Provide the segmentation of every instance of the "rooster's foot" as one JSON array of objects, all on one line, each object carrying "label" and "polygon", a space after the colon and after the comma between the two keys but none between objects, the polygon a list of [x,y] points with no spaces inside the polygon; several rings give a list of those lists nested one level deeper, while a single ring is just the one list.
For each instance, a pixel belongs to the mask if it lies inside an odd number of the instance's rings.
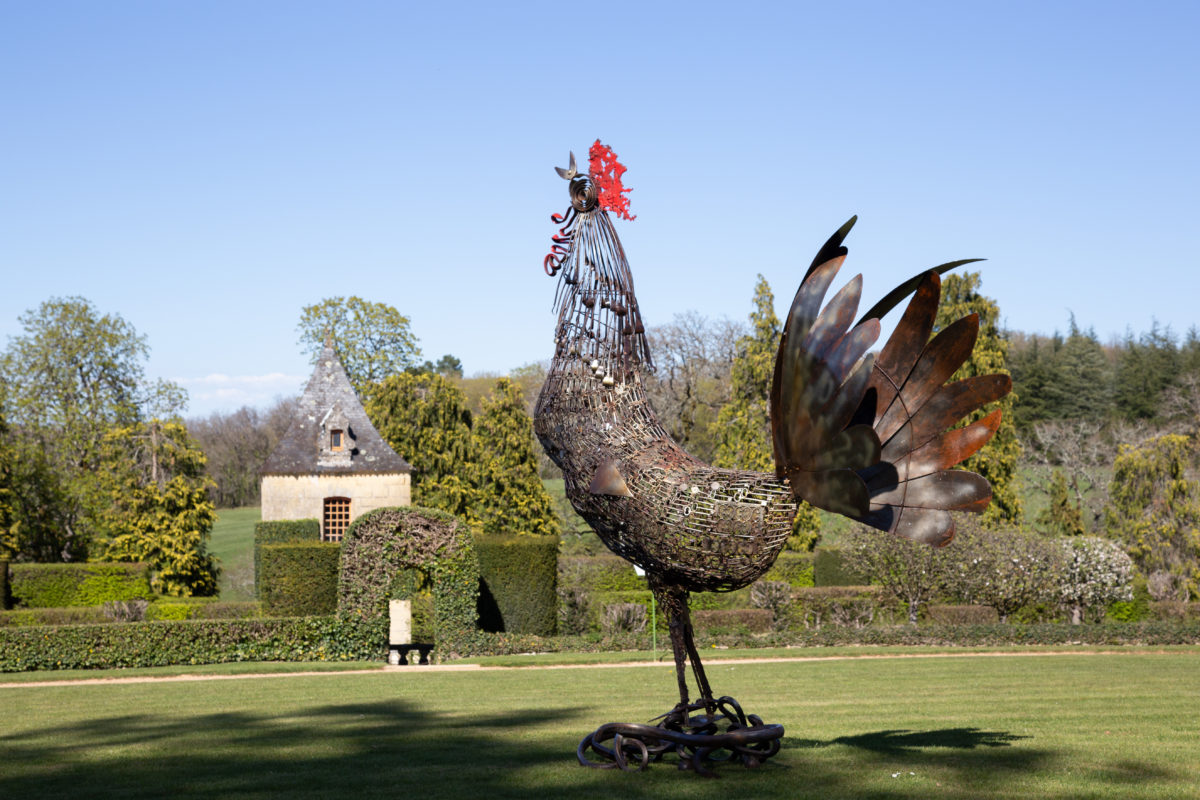
[{"label": "rooster's foot", "polygon": [[753,768],[777,753],[784,730],[781,724],[764,724],[757,715],[744,713],[737,701],[730,697],[722,697],[716,700],[700,700],[685,706],[681,705],[649,724],[607,723],[582,740],[576,752],[580,763],[593,768],[618,768],[624,770],[644,770],[651,761],[660,761],[664,755],[672,752],[680,755],[679,768],[707,777],[718,777],[706,766],[706,762],[740,761],[745,767]]}]

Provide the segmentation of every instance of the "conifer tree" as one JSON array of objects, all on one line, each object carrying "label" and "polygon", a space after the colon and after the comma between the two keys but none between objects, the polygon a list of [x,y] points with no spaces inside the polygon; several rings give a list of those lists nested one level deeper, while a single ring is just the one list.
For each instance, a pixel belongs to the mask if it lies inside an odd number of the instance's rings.
[{"label": "conifer tree", "polygon": [[1052,474],[1049,490],[1049,504],[1039,515],[1037,521],[1047,532],[1057,536],[1082,536],[1085,532],[1081,505],[1076,501],[1072,501],[1064,472],[1057,468]]},{"label": "conifer tree", "polygon": [[[751,331],[737,342],[737,355],[731,367],[731,399],[720,411],[712,428],[717,445],[713,463],[717,467],[771,472],[775,469],[770,430],[769,397],[782,327],[774,309],[774,296],[765,278],[760,274],[755,288],[754,309],[750,315]],[[811,550],[819,540],[820,517],[816,509],[806,503],[801,503],[793,527],[793,534],[788,543],[789,549]]]},{"label": "conifer tree", "polygon": [[[935,333],[970,313],[979,313],[979,334],[972,354],[951,380],[998,373],[1008,374],[1007,354],[1008,344],[999,330],[999,308],[995,302],[979,293],[980,275],[974,272],[943,276],[941,301],[935,323]],[[995,405],[1003,411],[1001,425],[991,441],[963,464],[963,468],[979,473],[992,485],[993,497],[983,517],[985,522],[1020,522],[1022,515],[1022,506],[1017,490],[1017,465],[1021,450],[1012,414],[1016,397],[1011,393]],[[988,408],[975,411],[964,424],[976,421],[992,410]]]},{"label": "conifer tree", "polygon": [[473,485],[474,455],[471,430],[472,420],[465,395],[448,379],[440,374],[427,372],[406,372],[392,375],[373,387],[364,406],[365,410],[375,427],[392,448],[412,465],[412,503],[416,505],[443,510],[471,522],[477,521],[478,493]]},{"label": "conifer tree", "polygon": [[531,419],[525,409],[525,400],[520,386],[506,376],[496,382],[492,394],[483,400],[481,412],[474,424],[474,446],[477,457],[476,485],[479,493],[478,514],[484,531],[490,533],[557,534],[557,522],[551,501],[538,475]]},{"label": "conifer tree", "polygon": [[205,457],[180,420],[153,420],[111,430],[103,439],[91,504],[92,523],[97,531],[93,557],[105,561],[146,562],[151,566],[151,586],[160,593],[177,596],[215,596],[219,569],[207,546],[216,511],[207,494],[213,483],[204,473]]}]

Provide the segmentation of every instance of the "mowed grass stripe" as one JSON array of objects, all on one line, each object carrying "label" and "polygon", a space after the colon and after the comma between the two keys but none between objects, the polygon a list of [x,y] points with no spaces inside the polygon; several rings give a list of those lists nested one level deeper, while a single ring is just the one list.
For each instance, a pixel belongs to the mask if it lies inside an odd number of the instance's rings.
[{"label": "mowed grass stripe", "polygon": [[640,775],[585,770],[573,762],[578,739],[604,721],[644,721],[671,707],[671,667],[433,672],[411,678],[395,673],[248,681],[29,687],[4,693],[5,713],[0,724],[0,797],[379,797],[411,794],[418,797],[757,798],[1184,798],[1200,796],[1200,735],[1195,709],[1200,698],[1200,662],[1195,652],[1079,656],[858,660],[714,664],[710,675],[717,690],[737,697],[747,709],[788,728],[783,752],[758,771],[723,766],[720,781],[705,781],[660,763]]}]

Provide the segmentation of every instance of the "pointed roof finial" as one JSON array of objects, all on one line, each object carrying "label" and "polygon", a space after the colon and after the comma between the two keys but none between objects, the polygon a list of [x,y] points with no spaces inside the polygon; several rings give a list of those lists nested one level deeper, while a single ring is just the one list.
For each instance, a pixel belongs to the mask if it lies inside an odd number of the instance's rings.
[{"label": "pointed roof finial", "polygon": [[333,347],[332,328],[327,326],[324,331],[325,336],[324,337],[323,347],[326,349],[332,349]]}]

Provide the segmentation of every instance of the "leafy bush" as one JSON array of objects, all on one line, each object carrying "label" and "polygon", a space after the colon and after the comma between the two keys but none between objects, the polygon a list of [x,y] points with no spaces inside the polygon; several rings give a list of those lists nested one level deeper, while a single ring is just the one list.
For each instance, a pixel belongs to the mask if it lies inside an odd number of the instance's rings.
[{"label": "leafy bush", "polygon": [[0,628],[0,672],[52,669],[78,669],[158,666],[253,661],[382,660],[386,653],[386,622],[362,623],[327,617],[305,617],[284,619],[159,621],[111,625],[74,625]]},{"label": "leafy bush", "polygon": [[1059,599],[1071,612],[1071,621],[1075,624],[1083,623],[1085,615],[1097,621],[1112,603],[1133,600],[1132,587],[1133,562],[1116,542],[1094,537],[1073,537],[1061,542],[1064,553],[1064,562],[1059,583]]},{"label": "leafy bush", "polygon": [[12,626],[19,627],[50,625],[95,624],[110,623],[114,621],[105,615],[102,607],[87,606],[85,607],[72,607],[17,609],[0,612],[0,627]]},{"label": "leafy bush", "polygon": [[320,520],[310,518],[298,520],[261,521],[255,524],[254,535],[254,581],[255,597],[262,598],[262,579],[261,550],[263,546],[304,541],[320,541]]},{"label": "leafy bush", "polygon": [[1149,603],[1149,616],[1156,620],[1177,620],[1200,621],[1200,603],[1191,603],[1180,601],[1158,601]]},{"label": "leafy bush", "polygon": [[536,536],[528,534],[478,534],[473,538],[482,583],[480,595],[480,626],[486,631],[551,635],[556,631],[557,607],[558,535]]},{"label": "leafy bush", "polygon": [[705,632],[727,631],[732,632],[763,633],[772,629],[774,620],[772,612],[767,609],[720,609],[696,611],[692,616],[694,630]]},{"label": "leafy bush", "polygon": [[630,563],[612,553],[588,556],[564,556],[558,560],[558,586],[568,588],[577,588],[590,593],[600,593],[631,590],[641,590],[646,588],[646,580],[637,575]]},{"label": "leafy bush", "polygon": [[867,583],[867,579],[862,569],[853,564],[848,553],[841,548],[833,547],[819,547],[814,551],[813,562],[814,585],[818,587],[833,586],[857,586]]},{"label": "leafy bush", "polygon": [[601,624],[602,630],[607,637],[619,633],[639,633],[645,630],[648,617],[645,606],[639,603],[615,603],[604,606]]},{"label": "leafy bush", "polygon": [[942,625],[976,625],[993,624],[998,622],[998,615],[995,609],[986,605],[937,605],[931,604],[926,608],[928,618],[932,623]]},{"label": "leafy bush", "polygon": [[815,586],[814,561],[813,553],[803,553],[786,550],[781,552],[774,563],[761,580],[785,582],[795,588]]},{"label": "leafy bush", "polygon": [[319,616],[335,613],[337,605],[338,570],[341,553],[341,545],[333,542],[303,541],[283,544],[269,544],[261,546],[262,600],[264,611],[268,616]]},{"label": "leafy bush", "polygon": [[585,633],[590,627],[591,612],[592,606],[590,593],[577,587],[564,587],[560,585],[558,589],[558,633],[568,635]]},{"label": "leafy bush", "polygon": [[11,597],[9,589],[9,561],[4,559],[0,559],[0,610],[5,610],[11,607]]},{"label": "leafy bush", "polygon": [[109,601],[123,601],[152,598],[147,565],[139,563],[62,563],[58,564],[15,564],[11,566],[11,593],[16,607],[37,608],[84,606],[98,606]]}]

